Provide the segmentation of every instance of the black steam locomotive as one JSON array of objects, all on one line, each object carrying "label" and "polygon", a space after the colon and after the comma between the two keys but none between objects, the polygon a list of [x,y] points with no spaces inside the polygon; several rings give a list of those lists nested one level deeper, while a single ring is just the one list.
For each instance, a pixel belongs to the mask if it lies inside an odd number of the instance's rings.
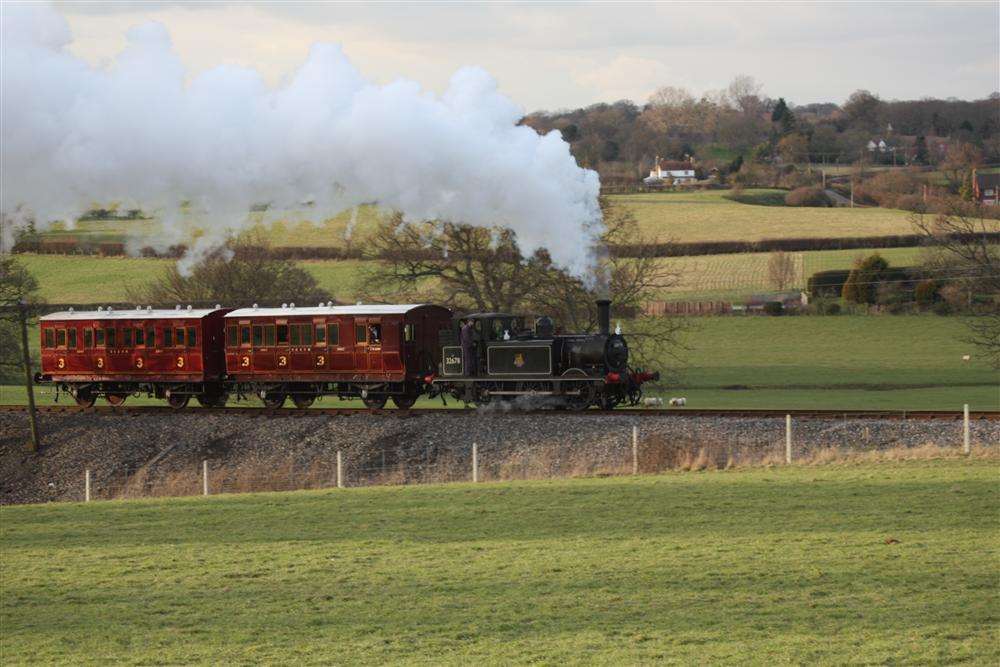
[{"label": "black steam locomotive", "polygon": [[[552,320],[546,316],[537,319],[533,330],[524,326],[521,318],[507,313],[477,313],[454,320],[451,328],[439,332],[442,351],[439,373],[431,382],[435,394],[451,396],[460,401],[480,405],[509,402],[522,404],[526,407],[547,407],[582,410],[596,405],[605,410],[626,403],[634,406],[641,400],[643,382],[659,380],[659,374],[629,369],[629,346],[619,331],[610,331],[610,300],[598,300],[597,304],[599,331],[595,334],[556,334]],[[460,329],[467,320],[473,323],[472,350],[462,350]]]}]

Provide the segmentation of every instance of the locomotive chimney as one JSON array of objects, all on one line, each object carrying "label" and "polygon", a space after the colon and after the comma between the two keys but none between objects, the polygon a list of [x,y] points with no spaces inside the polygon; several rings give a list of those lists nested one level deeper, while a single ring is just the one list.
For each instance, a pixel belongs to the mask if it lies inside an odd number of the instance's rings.
[{"label": "locomotive chimney", "polygon": [[608,299],[599,299],[596,301],[598,313],[598,319],[599,333],[607,336],[610,332],[610,307],[611,301]]}]

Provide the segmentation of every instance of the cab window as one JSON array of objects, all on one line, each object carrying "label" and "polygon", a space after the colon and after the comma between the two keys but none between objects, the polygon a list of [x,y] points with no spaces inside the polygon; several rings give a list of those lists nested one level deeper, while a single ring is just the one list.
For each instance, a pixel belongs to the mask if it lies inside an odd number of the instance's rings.
[{"label": "cab window", "polygon": [[315,327],[315,342],[317,346],[324,346],[326,343],[326,329],[325,325],[321,324],[317,324]]},{"label": "cab window", "polygon": [[123,347],[132,348],[132,335],[133,331],[131,327],[127,327],[122,330],[122,343]]},{"label": "cab window", "polygon": [[187,328],[187,343],[189,347],[196,347],[197,345],[196,327],[191,326]]},{"label": "cab window", "polygon": [[366,343],[367,339],[366,326],[362,324],[357,324],[355,327],[355,339],[358,344]]},{"label": "cab window", "polygon": [[226,327],[226,343],[228,347],[236,347],[237,343],[237,326],[231,325]]},{"label": "cab window", "polygon": [[339,324],[328,324],[327,331],[328,329],[328,336],[327,336],[329,345],[339,345]]},{"label": "cab window", "polygon": [[54,347],[54,342],[55,338],[53,329],[44,329],[44,347],[49,348]]},{"label": "cab window", "polygon": [[256,325],[252,327],[252,343],[253,347],[259,347],[263,346],[263,325]]},{"label": "cab window", "polygon": [[265,346],[275,346],[275,325],[264,325],[264,342]]},{"label": "cab window", "polygon": [[56,347],[66,347],[66,329],[56,329]]},{"label": "cab window", "polygon": [[93,329],[88,327],[83,330],[83,341],[85,349],[89,349],[93,347]]}]

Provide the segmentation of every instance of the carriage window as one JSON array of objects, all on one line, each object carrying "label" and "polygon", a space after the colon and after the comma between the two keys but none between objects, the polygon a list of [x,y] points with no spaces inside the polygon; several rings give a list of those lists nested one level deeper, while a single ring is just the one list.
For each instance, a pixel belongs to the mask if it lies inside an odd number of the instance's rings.
[{"label": "carriage window", "polygon": [[148,327],[146,330],[146,343],[148,347],[155,347],[155,329],[152,327]]},{"label": "carriage window", "polygon": [[106,328],[106,343],[107,347],[116,347],[116,330],[113,328]]},{"label": "carriage window", "polygon": [[95,328],[95,345],[98,347],[105,347],[105,330],[100,328]]},{"label": "carriage window", "polygon": [[405,324],[404,327],[404,342],[412,342],[414,339],[414,324]]},{"label": "carriage window", "polygon": [[302,345],[312,345],[312,326],[308,324],[301,325]]},{"label": "carriage window", "polygon": [[173,330],[169,327],[163,329],[163,347],[173,347]]},{"label": "carriage window", "polygon": [[275,346],[275,325],[264,325],[264,344],[267,346]]},{"label": "carriage window", "polygon": [[71,349],[77,349],[77,331],[75,328],[67,329],[67,347]]},{"label": "carriage window", "polygon": [[300,325],[290,325],[291,333],[291,345],[297,345],[301,344],[301,340]]},{"label": "carriage window", "polygon": [[66,347],[66,329],[56,329],[56,347]]},{"label": "carriage window", "polygon": [[49,348],[54,347],[54,329],[44,329],[44,347]]},{"label": "carriage window", "polygon": [[144,346],[145,344],[144,330],[140,327],[135,327],[135,342],[136,346]]},{"label": "carriage window", "polygon": [[254,347],[261,347],[263,344],[263,326],[259,325],[252,326],[252,343]]},{"label": "carriage window", "polygon": [[241,345],[248,346],[251,340],[251,328],[248,324],[240,327],[240,341]]},{"label": "carriage window", "polygon": [[132,328],[127,327],[122,330],[122,346],[128,348],[132,347]]},{"label": "carriage window", "polygon": [[328,341],[330,345],[339,345],[339,324],[328,324]]},{"label": "carriage window", "polygon": [[315,327],[315,343],[318,345],[326,345],[326,327],[322,324],[316,324]]},{"label": "carriage window", "polygon": [[226,343],[228,347],[235,347],[237,344],[237,327],[234,325],[226,327]]},{"label": "carriage window", "polygon": [[277,345],[288,345],[288,324],[279,324],[276,326],[277,338]]},{"label": "carriage window", "polygon": [[83,330],[83,340],[85,349],[89,349],[93,347],[93,329],[88,327]]},{"label": "carriage window", "polygon": [[355,342],[361,344],[367,341],[366,329],[365,325],[361,324],[357,324],[355,327]]},{"label": "carriage window", "polygon": [[373,324],[368,326],[369,337],[371,344],[377,345],[381,343],[381,324]]},{"label": "carriage window", "polygon": [[185,347],[184,331],[184,327],[175,328],[175,345],[178,347]]},{"label": "carriage window", "polygon": [[188,327],[187,335],[188,337],[188,346],[192,347],[196,347],[197,345],[196,327]]}]

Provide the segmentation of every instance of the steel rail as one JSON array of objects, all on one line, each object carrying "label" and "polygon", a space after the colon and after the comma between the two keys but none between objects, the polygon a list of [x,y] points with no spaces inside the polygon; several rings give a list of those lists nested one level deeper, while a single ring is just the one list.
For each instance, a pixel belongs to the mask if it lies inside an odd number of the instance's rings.
[{"label": "steel rail", "polygon": [[[192,407],[177,410],[168,406],[96,406],[86,408],[74,405],[49,405],[35,407],[39,414],[100,414],[104,415],[185,414],[223,414],[270,417],[284,417],[374,415],[401,418],[410,418],[429,415],[526,416],[534,415],[587,416],[624,416],[648,418],[659,417],[782,418],[789,414],[794,418],[819,419],[960,420],[964,417],[962,411],[946,411],[799,409],[788,410],[758,409],[637,408],[620,408],[608,411],[592,410],[581,411],[515,410],[460,408],[375,409],[352,407],[330,408],[270,408],[250,406],[240,406],[216,408]],[[1000,411],[970,411],[970,420],[1000,421]],[[23,413],[28,411],[27,405],[0,405],[0,413]]]}]

